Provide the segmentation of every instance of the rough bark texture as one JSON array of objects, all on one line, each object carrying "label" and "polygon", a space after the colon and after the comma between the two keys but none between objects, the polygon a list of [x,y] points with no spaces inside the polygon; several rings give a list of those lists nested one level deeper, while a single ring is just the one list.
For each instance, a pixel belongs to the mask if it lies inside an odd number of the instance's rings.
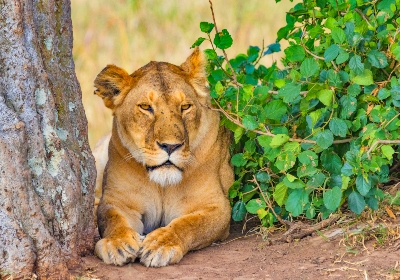
[{"label": "rough bark texture", "polygon": [[68,268],[78,264],[81,255],[93,247],[94,226],[92,213],[94,198],[95,169],[87,138],[87,123],[81,100],[81,91],[75,73],[72,57],[72,27],[69,0],[0,0],[0,271],[3,275],[8,273],[18,277],[29,277],[34,273],[41,278],[67,278]]}]

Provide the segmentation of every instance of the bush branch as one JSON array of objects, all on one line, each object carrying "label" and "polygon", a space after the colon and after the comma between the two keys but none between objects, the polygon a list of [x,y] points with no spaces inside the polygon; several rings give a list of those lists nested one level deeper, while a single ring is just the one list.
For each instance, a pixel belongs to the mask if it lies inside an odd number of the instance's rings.
[{"label": "bush branch", "polygon": [[[206,105],[202,105],[207,108],[212,110],[221,112],[226,118],[238,126],[248,130],[241,122],[237,119],[235,119],[227,112],[223,109],[217,101],[215,101],[215,102],[219,108],[213,108]],[[304,143],[317,144],[317,142],[313,140],[300,139],[296,138],[289,138],[289,141],[293,142]],[[276,135],[268,131],[254,130],[249,130],[258,134],[263,135],[274,137]],[[353,137],[353,138],[342,139],[333,141],[333,144],[337,144],[348,143],[355,139],[357,139]]]},{"label": "bush branch", "polygon": [[249,181],[255,183],[260,193],[267,205],[267,206],[281,224],[290,227],[282,236],[278,241],[283,241],[290,242],[294,239],[300,239],[311,234],[317,230],[320,230],[335,223],[339,219],[340,215],[332,215],[327,219],[313,225],[308,225],[301,223],[303,222],[298,222],[294,223],[287,220],[282,219],[275,211],[272,204],[271,200],[267,197],[266,197],[254,175],[253,176],[253,180]]},{"label": "bush branch", "polygon": [[[225,60],[230,68],[232,72],[232,75],[233,81],[232,81],[236,86],[241,87],[242,87],[242,83],[241,85],[237,80],[236,74],[228,58],[226,51],[223,48],[222,51],[224,55]],[[217,35],[219,32],[217,26],[213,9],[213,5],[211,0],[209,0],[211,12],[212,14],[213,21]]]},{"label": "bush branch", "polygon": [[272,203],[269,198],[265,197],[265,196],[257,180],[253,174],[253,180],[249,181],[255,183],[259,191],[267,205],[267,206],[270,210],[275,216],[279,222],[283,225],[289,226],[289,227],[293,225],[293,223],[289,221],[282,219],[275,211],[273,207]]},{"label": "bush branch", "polygon": [[377,146],[381,144],[400,144],[400,140],[376,140],[378,141],[374,142],[367,152],[367,155],[368,159],[371,159],[371,155],[370,155],[371,153],[376,147]]}]

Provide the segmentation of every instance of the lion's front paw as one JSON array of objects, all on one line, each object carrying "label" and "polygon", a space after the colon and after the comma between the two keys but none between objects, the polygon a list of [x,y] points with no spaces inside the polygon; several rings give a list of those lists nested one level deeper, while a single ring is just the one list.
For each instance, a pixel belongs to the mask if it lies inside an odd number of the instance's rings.
[{"label": "lion's front paw", "polygon": [[140,261],[146,266],[157,267],[165,266],[171,264],[178,263],[182,258],[184,254],[181,240],[178,237],[171,229],[165,228],[160,228],[147,235],[142,244],[142,247],[140,251],[141,255]]},{"label": "lion's front paw", "polygon": [[96,255],[106,263],[109,264],[113,264],[121,266],[130,262],[133,262],[137,257],[141,242],[140,235],[132,229],[128,228],[123,228],[116,231],[116,232],[100,240],[96,243],[95,250]]}]

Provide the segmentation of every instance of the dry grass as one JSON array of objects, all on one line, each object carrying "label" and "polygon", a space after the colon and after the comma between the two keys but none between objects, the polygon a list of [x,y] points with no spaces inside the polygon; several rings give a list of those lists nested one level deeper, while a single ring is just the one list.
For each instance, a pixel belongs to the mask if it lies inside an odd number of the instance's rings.
[{"label": "dry grass", "polygon": [[[93,95],[93,81],[96,75],[108,64],[115,64],[131,72],[152,60],[167,61],[176,64],[181,64],[190,53],[189,47],[201,34],[198,26],[201,21],[212,21],[208,0],[189,1],[173,0],[120,0],[112,1],[98,0],[94,1],[86,0],[72,0],[72,15],[74,31],[74,57],[77,75],[83,91],[83,101],[89,123],[89,138],[92,148],[97,140],[111,128],[111,114],[103,105],[101,99]],[[276,38],[276,33],[279,28],[285,25],[285,13],[294,4],[286,0],[277,4],[272,0],[251,0],[247,1],[237,0],[225,1],[213,0],[214,8],[219,29],[228,28],[234,40],[234,46],[228,50],[228,55],[232,56],[239,53],[245,53],[249,45],[256,45],[261,46],[264,38],[265,45],[273,43]],[[262,63],[268,65],[274,59],[279,60],[278,56],[273,57],[267,56]],[[203,48],[210,47],[205,44]]]}]

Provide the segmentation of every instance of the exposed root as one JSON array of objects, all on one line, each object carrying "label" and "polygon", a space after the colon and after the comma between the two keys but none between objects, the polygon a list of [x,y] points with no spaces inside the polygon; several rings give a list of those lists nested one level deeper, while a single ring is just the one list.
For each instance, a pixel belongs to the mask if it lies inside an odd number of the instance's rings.
[{"label": "exposed root", "polygon": [[287,242],[291,242],[295,239],[301,239],[312,234],[313,233],[318,230],[320,230],[331,225],[336,222],[339,218],[339,215],[332,215],[331,217],[316,224],[312,225],[308,225],[303,223],[299,221],[294,223],[293,222],[285,221],[285,224],[290,227],[289,228],[280,238],[275,241]]}]

